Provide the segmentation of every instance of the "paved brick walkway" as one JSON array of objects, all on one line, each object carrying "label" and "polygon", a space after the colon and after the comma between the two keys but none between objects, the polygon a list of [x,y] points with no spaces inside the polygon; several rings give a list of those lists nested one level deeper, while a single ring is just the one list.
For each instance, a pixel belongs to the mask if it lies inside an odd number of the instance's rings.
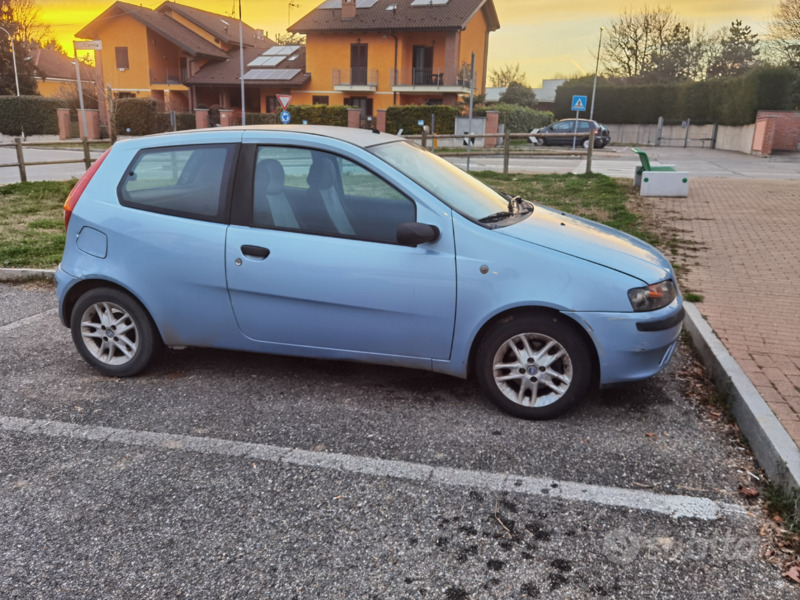
[{"label": "paved brick walkway", "polygon": [[656,199],[653,204],[660,216],[674,219],[681,236],[697,243],[700,247],[692,258],[672,258],[676,262],[684,262],[690,269],[684,286],[705,296],[697,306],[717,335],[751,380],[796,443],[800,446],[800,182],[794,181],[695,178],[691,180],[690,198]]}]

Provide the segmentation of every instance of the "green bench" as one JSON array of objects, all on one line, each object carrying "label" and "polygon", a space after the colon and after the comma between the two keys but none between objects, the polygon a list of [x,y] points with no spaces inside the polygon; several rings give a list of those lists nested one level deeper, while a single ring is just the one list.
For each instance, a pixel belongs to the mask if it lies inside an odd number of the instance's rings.
[{"label": "green bench", "polygon": [[640,158],[641,165],[636,167],[634,179],[634,186],[640,188],[640,195],[645,196],[684,197],[688,196],[688,188],[689,176],[688,172],[678,172],[673,165],[652,166],[646,152],[636,148],[631,148]]}]

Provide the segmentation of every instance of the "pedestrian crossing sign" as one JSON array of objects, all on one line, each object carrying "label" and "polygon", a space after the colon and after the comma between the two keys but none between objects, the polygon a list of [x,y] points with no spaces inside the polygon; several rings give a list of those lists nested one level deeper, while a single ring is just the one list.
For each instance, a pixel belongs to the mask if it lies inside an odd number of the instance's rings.
[{"label": "pedestrian crossing sign", "polygon": [[573,95],[572,100],[572,106],[571,111],[585,111],[587,103],[587,96],[583,95]]}]

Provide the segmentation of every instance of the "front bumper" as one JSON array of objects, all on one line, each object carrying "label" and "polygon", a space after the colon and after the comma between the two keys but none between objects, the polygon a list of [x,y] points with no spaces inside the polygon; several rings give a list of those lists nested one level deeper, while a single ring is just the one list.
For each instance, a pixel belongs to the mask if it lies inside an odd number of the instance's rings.
[{"label": "front bumper", "polygon": [[682,304],[677,301],[666,308],[651,312],[623,313],[596,313],[590,312],[570,313],[573,318],[582,323],[594,342],[596,347],[600,371],[599,384],[604,385],[641,380],[657,374],[668,364],[674,353],[682,327],[684,312]]}]

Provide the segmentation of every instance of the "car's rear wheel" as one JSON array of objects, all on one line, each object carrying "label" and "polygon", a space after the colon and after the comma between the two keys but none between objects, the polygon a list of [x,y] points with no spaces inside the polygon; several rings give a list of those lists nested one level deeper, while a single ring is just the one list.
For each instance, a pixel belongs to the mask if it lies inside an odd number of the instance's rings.
[{"label": "car's rear wheel", "polygon": [[146,368],[163,348],[163,343],[156,328],[147,312],[141,304],[127,293],[113,288],[97,288],[87,292],[80,297],[73,308],[70,325],[73,340],[78,350],[86,362],[105,375],[122,377],[138,374]]},{"label": "car's rear wheel", "polygon": [[592,379],[592,362],[587,344],[576,328],[563,317],[556,315],[543,314],[515,317],[494,327],[486,336],[479,347],[476,360],[476,373],[484,394],[502,410],[519,417],[529,419],[546,419],[555,417],[574,407],[585,397]]}]

